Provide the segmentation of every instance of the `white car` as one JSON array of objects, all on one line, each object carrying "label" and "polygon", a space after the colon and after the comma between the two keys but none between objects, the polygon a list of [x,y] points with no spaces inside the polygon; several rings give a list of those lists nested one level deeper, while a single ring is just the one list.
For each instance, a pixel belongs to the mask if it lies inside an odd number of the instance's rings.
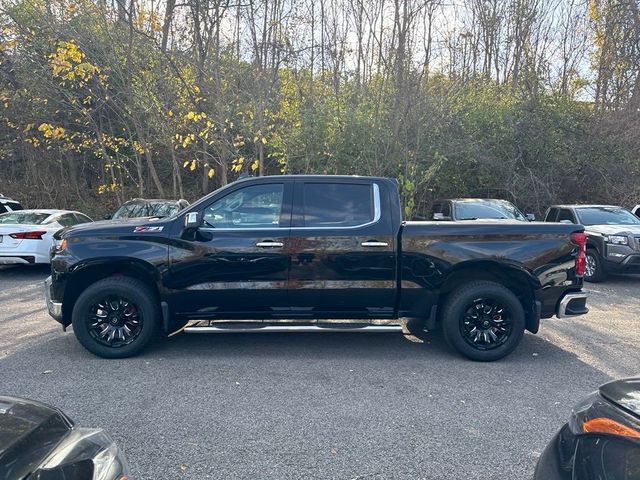
[{"label": "white car", "polygon": [[49,251],[56,241],[53,235],[65,227],[93,221],[89,217],[79,212],[63,210],[33,209],[35,210],[22,210],[0,214],[0,264],[46,264],[50,263]]}]

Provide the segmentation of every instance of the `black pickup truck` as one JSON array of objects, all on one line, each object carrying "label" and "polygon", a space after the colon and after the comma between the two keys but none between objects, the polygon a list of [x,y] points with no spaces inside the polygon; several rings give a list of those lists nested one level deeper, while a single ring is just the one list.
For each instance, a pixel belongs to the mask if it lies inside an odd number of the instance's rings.
[{"label": "black pickup truck", "polygon": [[154,337],[171,335],[187,327],[204,329],[261,327],[346,328],[399,325],[414,333],[441,327],[446,341],[466,357],[487,362],[506,356],[519,344],[525,329],[537,333],[541,318],[574,316],[586,313],[586,293],[582,292],[586,239],[581,225],[488,221],[468,223],[403,222],[397,182],[387,178],[339,176],[270,176],[237,181],[208,195],[186,209],[162,220],[131,220],[100,222],[68,228],[52,253],[52,275],[45,282],[45,297],[50,314],[66,328],[71,324],[81,345],[100,357],[128,357],[141,351]]}]

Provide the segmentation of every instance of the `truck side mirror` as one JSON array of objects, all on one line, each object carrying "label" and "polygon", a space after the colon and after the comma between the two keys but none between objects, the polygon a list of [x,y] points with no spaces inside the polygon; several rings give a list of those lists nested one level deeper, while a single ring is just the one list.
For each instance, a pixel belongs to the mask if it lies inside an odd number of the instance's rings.
[{"label": "truck side mirror", "polygon": [[103,218],[105,219],[103,220],[108,220],[112,219],[112,215],[110,214],[105,214]]},{"label": "truck side mirror", "polygon": [[529,213],[525,214],[527,220],[531,221],[535,221],[536,219],[536,218],[535,214]]},{"label": "truck side mirror", "polygon": [[189,212],[186,216],[185,214],[184,225],[185,229],[197,229],[202,225],[202,221],[201,217],[198,212]]},{"label": "truck side mirror", "polygon": [[438,212],[434,213],[433,214],[433,220],[437,221],[450,220],[451,220],[451,218],[450,216],[446,216],[442,213]]}]

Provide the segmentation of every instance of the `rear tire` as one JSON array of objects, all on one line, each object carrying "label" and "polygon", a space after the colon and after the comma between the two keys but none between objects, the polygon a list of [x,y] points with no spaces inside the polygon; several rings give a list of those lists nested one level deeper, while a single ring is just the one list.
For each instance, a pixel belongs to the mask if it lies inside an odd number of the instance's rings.
[{"label": "rear tire", "polygon": [[467,358],[477,361],[495,361],[508,355],[518,346],[524,333],[525,325],[525,312],[519,300],[512,291],[500,284],[488,281],[477,281],[463,285],[450,294],[442,312],[442,330],[447,343]]},{"label": "rear tire", "polygon": [[75,336],[82,345],[93,354],[105,358],[124,358],[137,355],[158,335],[160,313],[159,302],[154,292],[141,281],[127,277],[111,277],[99,281],[89,286],[77,299],[72,312],[72,323]]},{"label": "rear tire", "polygon": [[604,269],[604,263],[599,253],[594,249],[591,248],[586,250],[586,266],[584,278],[587,281],[591,283],[597,283],[605,281],[607,277],[607,275]]}]

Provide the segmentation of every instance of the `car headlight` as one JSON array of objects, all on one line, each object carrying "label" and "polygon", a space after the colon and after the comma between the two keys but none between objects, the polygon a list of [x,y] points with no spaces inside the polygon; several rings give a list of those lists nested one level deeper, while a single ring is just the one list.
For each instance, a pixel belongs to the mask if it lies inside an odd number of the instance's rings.
[{"label": "car headlight", "polygon": [[599,392],[595,392],[587,397],[573,408],[569,426],[574,434],[604,434],[633,439],[640,439],[640,422],[636,418],[610,403]]},{"label": "car headlight", "polygon": [[618,245],[628,245],[628,238],[627,236],[617,235],[605,235],[604,238],[607,243]]},{"label": "car headlight", "polygon": [[127,461],[114,442],[104,431],[84,428],[74,428],[56,447],[54,451],[39,470],[35,472],[34,479],[77,480],[127,480],[129,476],[129,469]]}]

